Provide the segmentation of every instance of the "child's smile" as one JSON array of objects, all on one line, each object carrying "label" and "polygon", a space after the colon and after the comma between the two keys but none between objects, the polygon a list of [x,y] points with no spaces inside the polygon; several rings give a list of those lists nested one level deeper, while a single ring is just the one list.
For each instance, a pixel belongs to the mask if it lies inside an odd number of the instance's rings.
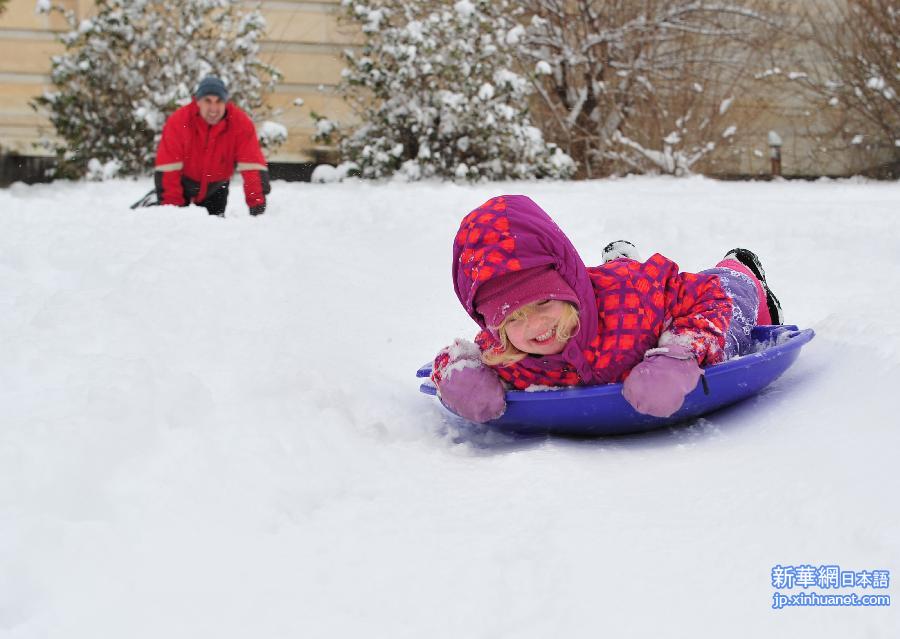
[{"label": "child's smile", "polygon": [[567,341],[557,340],[557,331],[566,303],[558,300],[545,300],[528,306],[526,313],[523,317],[513,317],[506,323],[505,330],[510,343],[520,351],[535,355],[559,354],[564,348]]}]

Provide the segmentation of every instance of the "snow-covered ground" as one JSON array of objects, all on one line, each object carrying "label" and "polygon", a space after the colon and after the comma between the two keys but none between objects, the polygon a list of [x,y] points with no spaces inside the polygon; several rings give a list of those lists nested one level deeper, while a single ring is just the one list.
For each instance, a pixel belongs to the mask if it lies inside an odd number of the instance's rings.
[{"label": "snow-covered ground", "polygon": [[[224,221],[197,209],[127,209],[150,185],[148,181],[14,186],[0,192],[0,635],[13,638],[382,637],[898,637],[898,603],[882,608],[772,608],[772,566],[837,564],[851,570],[886,569],[900,577],[900,392],[900,183],[724,183],[698,179],[626,179],[605,182],[480,185],[275,184],[266,216],[249,218],[237,182]],[[454,298],[449,275],[450,243],[460,217],[489,197],[504,192],[527,193],[552,214],[590,264],[609,240],[629,238],[647,255],[658,249],[692,271],[709,266],[735,245],[758,251],[790,321],[818,332],[793,368],[760,397],[683,427],[613,440],[513,439],[464,428],[418,391],[414,370],[454,336],[472,336],[474,327]]]}]

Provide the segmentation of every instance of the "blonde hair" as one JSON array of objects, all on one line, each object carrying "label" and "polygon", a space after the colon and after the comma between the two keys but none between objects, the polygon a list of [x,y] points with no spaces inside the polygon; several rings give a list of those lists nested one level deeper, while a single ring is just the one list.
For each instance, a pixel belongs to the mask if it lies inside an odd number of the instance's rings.
[{"label": "blonde hair", "polygon": [[[534,302],[518,309],[505,318],[497,330],[500,342],[499,346],[483,352],[481,358],[484,363],[491,366],[506,366],[520,361],[529,355],[529,354],[518,349],[509,342],[506,330],[507,323],[513,319],[525,319],[533,310],[538,302]],[[563,302],[564,306],[556,332],[556,339],[562,342],[568,341],[578,330],[580,323],[578,310],[572,303]]]}]

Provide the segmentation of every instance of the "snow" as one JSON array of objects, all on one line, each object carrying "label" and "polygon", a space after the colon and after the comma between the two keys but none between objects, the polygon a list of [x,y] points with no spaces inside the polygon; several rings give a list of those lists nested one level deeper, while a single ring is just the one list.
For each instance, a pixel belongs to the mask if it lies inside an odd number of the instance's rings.
[{"label": "snow", "polygon": [[286,127],[280,123],[272,121],[266,120],[259,125],[257,132],[258,137],[264,145],[277,145],[283,143],[288,138],[288,131]]},{"label": "snow", "polygon": [[723,115],[730,107],[734,100],[734,96],[732,96],[722,100],[719,107],[718,111],[720,115]]},{"label": "snow", "polygon": [[[557,147],[551,157],[550,161],[558,169],[557,173],[561,175],[570,174],[574,174],[575,170],[575,164],[571,157],[558,148]],[[896,145],[900,146],[900,140],[898,140]]]},{"label": "snow", "polygon": [[[653,170],[659,171],[671,175],[686,175],[690,174],[692,166],[708,153],[715,149],[715,143],[709,142],[702,146],[694,146],[688,149],[678,148],[672,148],[682,142],[682,136],[676,131],[670,132],[663,140],[663,151],[645,147],[617,131],[613,135],[613,139],[624,148],[632,150],[653,166]],[[621,158],[626,157],[620,152],[615,154]]]},{"label": "snow", "polygon": [[105,163],[95,158],[91,158],[88,162],[86,177],[89,180],[106,180],[114,178],[119,172],[121,168],[121,164],[115,160],[111,160]]},{"label": "snow", "polygon": [[468,0],[460,0],[454,4],[455,10],[462,16],[466,18],[471,17],[475,13],[476,9],[475,5]]},{"label": "snow", "polygon": [[328,183],[340,181],[340,179],[336,167],[328,164],[319,164],[314,169],[311,175],[311,182],[316,183]]},{"label": "snow", "polygon": [[760,73],[755,74],[754,77],[756,79],[763,79],[774,75],[778,75],[782,73],[781,68],[775,67],[766,70]]},{"label": "snow", "polygon": [[326,118],[318,118],[315,123],[316,135],[323,136],[327,136],[335,130],[336,126],[334,122]]},{"label": "snow", "polygon": [[524,26],[520,25],[516,25],[516,26],[509,30],[506,35],[506,43],[512,45],[519,44],[520,40],[526,35],[526,31]]},{"label": "snow", "polygon": [[881,91],[885,88],[886,84],[884,79],[878,76],[874,76],[869,78],[866,82],[866,87],[874,90]]},{"label": "snow", "polygon": [[[150,180],[16,185],[0,193],[0,634],[18,639],[46,637],[673,637],[697,632],[710,637],[891,637],[897,628],[896,603],[890,608],[772,609],[771,569],[775,564],[838,564],[852,570],[891,569],[896,580],[900,524],[896,381],[900,375],[900,261],[900,184],[859,181],[728,183],[700,179],[632,178],[606,181],[479,184],[274,183],[266,215],[251,219],[235,183],[225,220],[197,208],[127,208],[152,186]],[[475,327],[453,295],[449,272],[451,241],[462,216],[489,197],[502,192],[527,193],[551,213],[589,263],[597,263],[610,240],[631,239],[645,255],[658,250],[691,271],[709,266],[735,245],[756,250],[791,322],[818,331],[793,368],[760,397],[679,428],[615,439],[511,438],[460,424],[419,391],[413,371],[456,337],[472,338]]]},{"label": "snow", "polygon": [[681,136],[675,131],[671,131],[663,140],[663,142],[668,145],[673,145],[678,144],[681,140]]},{"label": "snow", "polygon": [[[405,30],[409,38],[414,41],[423,41],[423,27],[422,23],[416,20],[412,20],[405,26]],[[414,54],[409,57],[414,58]]]},{"label": "snow", "polygon": [[448,353],[450,357],[450,361],[467,359],[476,361],[480,359],[481,352],[477,345],[470,340],[464,339],[456,339],[448,348]]}]

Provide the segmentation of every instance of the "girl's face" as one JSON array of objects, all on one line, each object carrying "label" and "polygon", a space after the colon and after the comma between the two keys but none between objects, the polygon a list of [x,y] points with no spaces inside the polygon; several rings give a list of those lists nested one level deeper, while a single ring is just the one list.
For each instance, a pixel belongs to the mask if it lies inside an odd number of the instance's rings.
[{"label": "girl's face", "polygon": [[525,306],[524,315],[516,315],[507,320],[505,327],[507,338],[514,347],[523,352],[534,355],[543,355],[558,354],[565,348],[566,340],[558,340],[557,335],[557,330],[567,302],[556,300],[545,300]]}]

